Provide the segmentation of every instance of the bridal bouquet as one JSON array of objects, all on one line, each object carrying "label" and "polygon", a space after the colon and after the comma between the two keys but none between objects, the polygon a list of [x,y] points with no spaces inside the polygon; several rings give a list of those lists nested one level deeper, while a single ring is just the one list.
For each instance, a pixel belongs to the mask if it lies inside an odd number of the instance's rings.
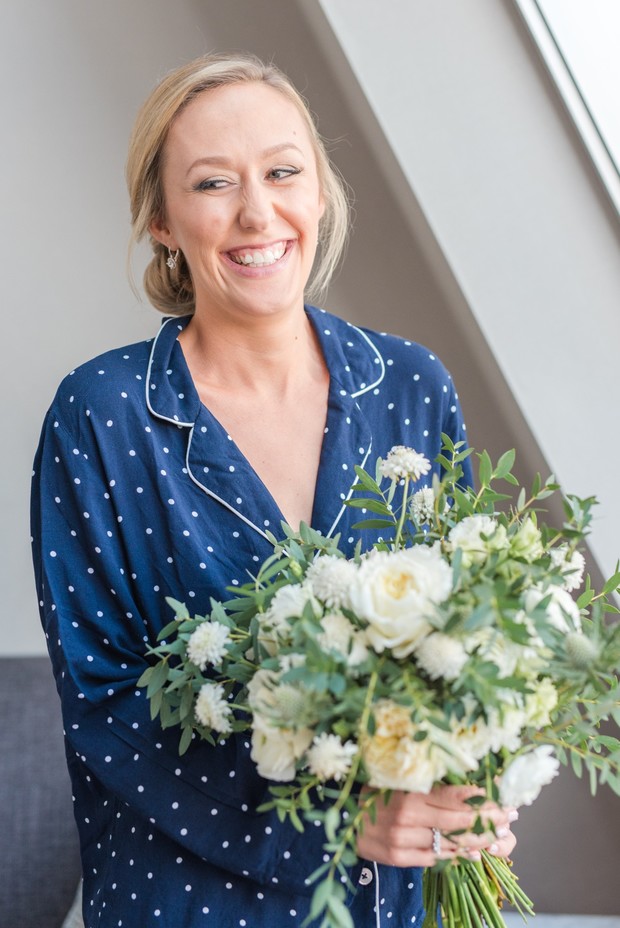
[{"label": "bridal bouquet", "polygon": [[[356,840],[368,819],[393,790],[429,792],[436,783],[472,784],[478,791],[469,801],[474,809],[488,799],[507,808],[531,803],[564,763],[589,775],[592,789],[604,782],[620,795],[620,740],[600,733],[600,722],[610,718],[620,725],[620,625],[607,617],[618,611],[609,599],[620,583],[618,572],[596,593],[587,579],[582,593],[584,560],[577,547],[587,531],[594,499],[566,498],[564,526],[555,530],[539,521],[540,503],[559,487],[538,477],[529,495],[512,474],[514,452],[505,453],[494,467],[486,451],[479,455],[479,491],[461,486],[463,459],[472,452],[444,437],[441,479],[425,480],[431,462],[412,449],[398,446],[377,462],[374,476],[359,468],[349,504],[361,510],[358,528],[374,533],[375,546],[348,559],[340,550],[338,538],[325,538],[302,523],[298,534],[284,526],[285,540],[273,539],[274,553],[228,603],[211,602],[207,616],[191,616],[183,604],[169,599],[176,615],[150,653],[157,660],[140,679],[163,726],[181,727],[180,752],[198,736],[214,744],[241,730],[251,731],[252,755],[260,774],[273,784],[268,805],[303,832],[305,820],[323,821],[326,860],[308,879],[315,884],[309,917],[325,928],[352,928],[345,901],[348,869],[356,863]],[[507,903],[526,915],[533,911],[508,862],[483,850],[480,861],[460,857],[439,861],[424,873],[425,928],[436,927],[438,910],[449,928],[502,928],[501,905]],[[488,831],[479,814],[474,831]]]}]

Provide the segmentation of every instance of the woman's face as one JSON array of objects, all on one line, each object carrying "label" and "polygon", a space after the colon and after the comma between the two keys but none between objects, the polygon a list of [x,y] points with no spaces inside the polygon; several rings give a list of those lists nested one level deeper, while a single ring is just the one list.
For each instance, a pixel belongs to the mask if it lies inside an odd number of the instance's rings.
[{"label": "woman's face", "polygon": [[203,92],[187,105],[172,125],[164,148],[162,175],[166,216],[151,227],[152,234],[173,250],[181,249],[189,266],[195,290],[197,313],[268,314],[302,308],[304,289],[312,267],[318,235],[318,225],[324,209],[313,146],[302,117],[293,103],[269,85],[256,82],[234,84]]}]

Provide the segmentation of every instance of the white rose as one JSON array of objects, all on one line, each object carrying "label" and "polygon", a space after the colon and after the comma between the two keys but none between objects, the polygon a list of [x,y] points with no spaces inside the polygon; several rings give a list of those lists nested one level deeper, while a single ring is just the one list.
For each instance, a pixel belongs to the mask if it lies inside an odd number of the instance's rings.
[{"label": "white rose", "polygon": [[438,546],[419,546],[395,552],[379,552],[374,556],[363,561],[357,573],[356,581],[351,590],[351,606],[358,616],[368,622],[366,633],[368,642],[378,653],[389,648],[398,659],[409,655],[424,636],[432,630],[428,619],[432,614],[434,605],[440,603],[450,594],[452,587],[452,570],[442,557]]},{"label": "white rose", "polygon": [[505,549],[508,545],[507,535],[504,526],[497,523],[492,517],[485,515],[473,515],[465,518],[451,529],[447,537],[449,546],[451,550],[458,548],[462,551],[462,565],[466,567],[484,562],[490,552]]},{"label": "white rose", "polygon": [[433,749],[429,739],[422,741],[413,741],[416,729],[411,719],[409,710],[389,700],[380,700],[373,709],[376,726],[374,735],[365,735],[361,742],[362,757],[369,776],[369,785],[376,788],[385,788],[428,793],[435,782],[441,779],[447,771],[445,755],[441,750]]},{"label": "white rose", "polygon": [[543,786],[548,784],[559,772],[559,762],[553,753],[552,747],[548,745],[541,745],[529,753],[521,755],[514,759],[503,774],[500,783],[499,792],[500,804],[504,807],[512,807],[517,808],[522,805],[531,805],[538,796]]},{"label": "white rose", "polygon": [[296,772],[296,761],[300,759],[311,743],[314,735],[313,730],[306,728],[295,730],[276,727],[258,713],[254,713],[252,724],[252,744],[251,755],[252,759],[257,765],[259,775],[269,780],[284,782],[294,779]]}]

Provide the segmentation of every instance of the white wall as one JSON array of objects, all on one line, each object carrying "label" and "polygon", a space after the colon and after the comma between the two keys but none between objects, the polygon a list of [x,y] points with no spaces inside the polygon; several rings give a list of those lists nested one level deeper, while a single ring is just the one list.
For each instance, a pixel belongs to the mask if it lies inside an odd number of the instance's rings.
[{"label": "white wall", "polygon": [[24,0],[3,5],[0,33],[0,108],[3,115],[0,181],[2,220],[0,251],[3,263],[3,361],[0,367],[3,440],[0,499],[2,551],[1,570],[0,654],[42,653],[45,649],[36,611],[28,529],[28,501],[31,464],[41,423],[59,380],[78,363],[110,347],[137,340],[156,330],[159,315],[136,301],[126,282],[125,265],[129,226],[123,173],[128,134],[137,108],[153,84],[165,71],[206,48],[195,3],[109,0],[99,3],[72,0]]},{"label": "white wall", "polygon": [[620,336],[620,225],[546,76],[509,0],[436,0],[432,2],[358,0],[353,17],[349,0],[320,0],[324,12],[506,380],[546,460],[568,491],[601,499],[590,546],[605,572],[610,575],[620,554],[620,507],[614,463],[620,456],[620,432],[616,426],[620,397],[617,352]]}]

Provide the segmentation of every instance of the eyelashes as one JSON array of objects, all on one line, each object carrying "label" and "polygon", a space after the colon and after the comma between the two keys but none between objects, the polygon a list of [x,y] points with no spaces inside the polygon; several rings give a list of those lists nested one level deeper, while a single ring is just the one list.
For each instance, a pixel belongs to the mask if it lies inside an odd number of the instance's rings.
[{"label": "eyelashes", "polygon": [[[236,185],[236,182],[224,177],[212,177],[201,181],[194,185],[193,189],[196,191],[201,191],[205,192],[223,190],[230,186]],[[303,169],[286,165],[285,167],[277,167],[269,170],[266,175],[267,179],[275,181],[281,181],[293,176],[301,174]]]}]

